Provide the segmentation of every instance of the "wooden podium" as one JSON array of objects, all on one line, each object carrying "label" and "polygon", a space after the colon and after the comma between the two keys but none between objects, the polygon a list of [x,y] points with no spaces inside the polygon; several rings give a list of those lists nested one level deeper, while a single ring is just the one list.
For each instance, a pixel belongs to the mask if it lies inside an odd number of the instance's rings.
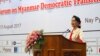
[{"label": "wooden podium", "polygon": [[86,43],[79,43],[71,41],[67,39],[61,35],[44,35],[44,37],[45,41],[43,47],[42,45],[42,50],[34,50],[34,52],[33,56],[86,56]]}]

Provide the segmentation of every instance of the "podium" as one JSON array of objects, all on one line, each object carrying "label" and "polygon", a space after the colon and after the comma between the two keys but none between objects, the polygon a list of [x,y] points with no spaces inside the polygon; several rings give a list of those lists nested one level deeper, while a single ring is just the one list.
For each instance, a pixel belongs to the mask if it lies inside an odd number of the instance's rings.
[{"label": "podium", "polygon": [[71,41],[67,39],[61,35],[44,35],[44,43],[41,50],[34,50],[34,52],[33,56],[86,56],[86,43],[79,43]]}]

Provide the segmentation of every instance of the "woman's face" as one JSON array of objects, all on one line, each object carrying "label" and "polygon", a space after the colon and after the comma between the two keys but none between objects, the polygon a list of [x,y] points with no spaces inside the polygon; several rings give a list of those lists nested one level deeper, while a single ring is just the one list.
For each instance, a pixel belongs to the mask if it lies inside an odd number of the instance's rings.
[{"label": "woman's face", "polygon": [[74,28],[78,26],[78,22],[76,21],[74,17],[73,16],[71,23],[72,27]]}]

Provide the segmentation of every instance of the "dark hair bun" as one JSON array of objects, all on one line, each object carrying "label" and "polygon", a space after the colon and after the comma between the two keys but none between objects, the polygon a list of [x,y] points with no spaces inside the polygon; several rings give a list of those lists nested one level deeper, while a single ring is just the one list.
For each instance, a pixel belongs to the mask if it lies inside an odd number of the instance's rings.
[{"label": "dark hair bun", "polygon": [[81,21],[79,17],[74,15],[73,18],[75,18],[75,20],[79,23],[78,28],[81,28],[80,23],[81,25]]}]

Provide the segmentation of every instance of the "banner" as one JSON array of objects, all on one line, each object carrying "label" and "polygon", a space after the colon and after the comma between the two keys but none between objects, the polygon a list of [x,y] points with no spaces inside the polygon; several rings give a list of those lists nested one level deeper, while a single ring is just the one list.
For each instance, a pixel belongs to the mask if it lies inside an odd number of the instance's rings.
[{"label": "banner", "polygon": [[99,56],[100,54],[100,30],[100,12],[99,14],[100,8],[100,0],[0,0],[0,56],[14,56],[30,56],[27,52],[27,55],[24,51],[25,46],[25,42],[27,35],[26,33],[30,33],[33,30],[38,30],[43,29],[45,33],[46,32],[63,32],[67,30],[68,29],[72,30],[71,23],[71,19],[73,15],[79,16],[80,17],[82,22],[81,27],[82,25],[82,30],[85,31],[84,34],[84,38],[87,44],[87,56]]}]

